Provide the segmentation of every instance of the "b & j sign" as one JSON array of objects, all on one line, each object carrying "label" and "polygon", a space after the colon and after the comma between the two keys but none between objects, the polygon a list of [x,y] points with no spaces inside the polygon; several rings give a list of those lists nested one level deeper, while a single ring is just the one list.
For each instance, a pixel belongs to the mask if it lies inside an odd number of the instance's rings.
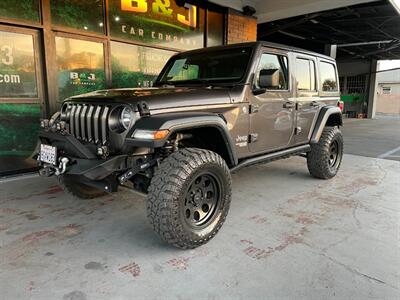
[{"label": "b & j sign", "polygon": [[112,35],[120,38],[140,41],[144,43],[160,45],[183,50],[199,48],[203,47],[204,25],[200,16],[204,12],[193,5],[185,4],[184,7],[177,6],[174,0],[110,0],[109,4],[110,8],[110,27]]}]

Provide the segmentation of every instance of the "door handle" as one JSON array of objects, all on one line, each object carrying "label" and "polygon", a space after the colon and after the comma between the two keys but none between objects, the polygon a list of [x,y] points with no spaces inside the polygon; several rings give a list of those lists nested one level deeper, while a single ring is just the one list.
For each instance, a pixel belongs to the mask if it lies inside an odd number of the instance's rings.
[{"label": "door handle", "polygon": [[310,104],[311,107],[315,107],[320,106],[320,103],[316,101],[312,101]]},{"label": "door handle", "polygon": [[295,103],[293,102],[287,102],[283,104],[283,108],[285,108],[290,109],[295,107]]},{"label": "door handle", "polygon": [[250,114],[257,113],[259,110],[259,105],[255,104],[251,104],[250,107],[249,112]]}]

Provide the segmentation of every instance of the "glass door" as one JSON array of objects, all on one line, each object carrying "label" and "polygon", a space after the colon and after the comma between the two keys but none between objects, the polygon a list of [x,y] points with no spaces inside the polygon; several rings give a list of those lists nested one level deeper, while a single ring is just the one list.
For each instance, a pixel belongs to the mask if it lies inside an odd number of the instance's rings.
[{"label": "glass door", "polygon": [[36,30],[17,28],[5,26],[0,26],[0,138],[0,175],[10,174],[20,170],[32,168],[35,166],[35,162],[31,157],[32,153],[36,146],[39,127],[39,120],[43,112],[43,105],[42,70],[39,54],[39,34]]}]

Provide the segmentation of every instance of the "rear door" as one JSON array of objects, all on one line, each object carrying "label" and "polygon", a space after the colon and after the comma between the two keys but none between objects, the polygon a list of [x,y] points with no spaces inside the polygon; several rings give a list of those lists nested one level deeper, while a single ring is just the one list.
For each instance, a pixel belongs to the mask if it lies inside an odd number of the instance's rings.
[{"label": "rear door", "polygon": [[337,68],[335,61],[322,58],[318,59],[319,79],[319,88],[320,102],[324,105],[331,105],[336,106],[340,98],[339,86],[338,81],[339,83]]},{"label": "rear door", "polygon": [[317,75],[317,63],[316,58],[312,56],[294,53],[295,83],[295,90],[297,111],[296,115],[295,130],[295,144],[303,144],[308,142],[311,129],[318,112],[322,104],[319,97]]}]

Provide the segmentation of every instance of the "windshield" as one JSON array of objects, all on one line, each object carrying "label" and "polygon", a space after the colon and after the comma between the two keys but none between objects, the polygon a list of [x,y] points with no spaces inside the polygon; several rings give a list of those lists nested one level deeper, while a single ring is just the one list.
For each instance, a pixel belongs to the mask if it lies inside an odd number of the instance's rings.
[{"label": "windshield", "polygon": [[250,59],[252,51],[252,47],[240,47],[236,48],[209,51],[198,53],[184,53],[173,58],[169,63],[163,74],[160,75],[159,80],[156,84],[160,85],[165,84],[177,85],[181,84],[194,83],[208,84],[219,83],[232,83],[239,82],[245,75]]}]

